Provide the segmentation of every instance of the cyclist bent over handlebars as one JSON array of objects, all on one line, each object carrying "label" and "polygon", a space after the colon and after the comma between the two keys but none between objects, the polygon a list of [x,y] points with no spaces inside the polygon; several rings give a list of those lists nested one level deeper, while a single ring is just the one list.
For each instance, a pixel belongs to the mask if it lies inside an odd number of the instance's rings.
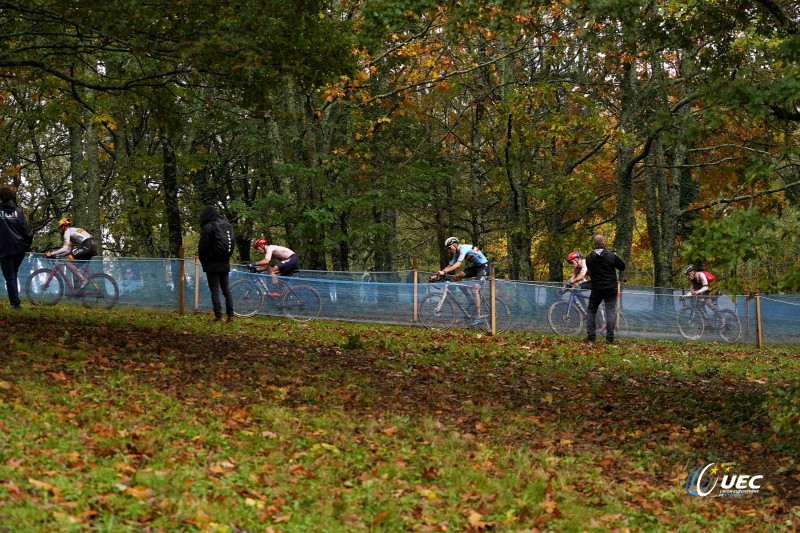
[{"label": "cyclist bent over handlebars", "polygon": [[[88,283],[88,279],[83,276],[78,269],[72,262],[72,260],[91,260],[97,253],[97,248],[90,234],[85,229],[72,227],[70,218],[64,217],[58,221],[58,227],[64,241],[63,246],[55,251],[43,253],[46,258],[57,257],[67,257],[66,265],[74,275],[76,291],[83,289]],[[80,285],[77,284],[80,279]]]},{"label": "cyclist bent over handlebars", "polygon": [[[450,237],[445,240],[444,246],[452,255],[451,262],[435,275],[430,277],[428,281],[434,281],[439,278],[455,271],[463,265],[467,265],[462,271],[455,274],[455,280],[459,281],[466,278],[473,278],[477,281],[483,281],[486,277],[489,262],[478,248],[470,244],[459,244],[457,237]],[[480,283],[475,283],[472,289],[472,295],[466,287],[462,289],[468,300],[468,304],[473,303],[475,307],[474,319],[469,325],[476,326],[480,324]]]}]

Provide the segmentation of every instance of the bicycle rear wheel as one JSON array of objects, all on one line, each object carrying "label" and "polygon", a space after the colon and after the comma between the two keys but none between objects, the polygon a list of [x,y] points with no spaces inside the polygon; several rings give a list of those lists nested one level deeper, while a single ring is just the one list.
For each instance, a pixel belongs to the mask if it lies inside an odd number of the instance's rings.
[{"label": "bicycle rear wheel", "polygon": [[445,293],[437,293],[426,294],[419,302],[418,307],[418,316],[422,325],[428,329],[442,331],[451,327],[455,319],[455,311],[452,303],[448,297],[442,301]]},{"label": "bicycle rear wheel", "polygon": [[615,338],[623,338],[629,336],[629,324],[626,315],[619,309],[617,309],[616,321],[615,328]]},{"label": "bicycle rear wheel", "polygon": [[685,306],[678,310],[676,318],[677,327],[681,336],[688,340],[697,340],[702,336],[705,326],[705,322],[702,313],[693,306]]},{"label": "bicycle rear wheel", "polygon": [[263,307],[265,300],[265,295],[257,281],[249,279],[241,279],[231,284],[230,289],[232,297],[235,316],[244,318],[256,315]]},{"label": "bicycle rear wheel", "polygon": [[320,297],[318,293],[313,287],[306,285],[294,285],[286,284],[286,291],[283,296],[282,301],[283,310],[287,317],[297,321],[304,322],[313,320],[319,316],[322,306]]},{"label": "bicycle rear wheel", "polygon": [[553,332],[560,335],[577,335],[582,331],[584,322],[583,314],[576,305],[570,306],[568,301],[558,301],[551,305],[548,311],[548,323]]},{"label": "bicycle rear wheel", "polygon": [[26,282],[25,287],[26,296],[29,302],[35,306],[52,306],[57,304],[63,296],[64,292],[64,282],[60,274],[55,273],[52,278],[48,282],[53,269],[42,268],[37,270],[32,273]]},{"label": "bicycle rear wheel", "polygon": [[727,309],[720,312],[718,323],[719,325],[718,333],[721,339],[728,342],[735,342],[742,336],[742,326],[739,317],[731,310]]},{"label": "bicycle rear wheel", "polygon": [[[496,333],[501,333],[505,331],[509,328],[511,321],[511,314],[507,304],[502,300],[496,297],[495,302],[495,307],[496,311],[495,320]],[[491,303],[489,298],[481,298],[481,321],[479,327],[487,332],[491,332]]]},{"label": "bicycle rear wheel", "polygon": [[119,296],[119,288],[114,278],[108,274],[104,273],[93,274],[89,279],[89,282],[82,291],[81,297],[81,301],[84,306],[90,308],[103,308],[110,309],[117,303]]}]

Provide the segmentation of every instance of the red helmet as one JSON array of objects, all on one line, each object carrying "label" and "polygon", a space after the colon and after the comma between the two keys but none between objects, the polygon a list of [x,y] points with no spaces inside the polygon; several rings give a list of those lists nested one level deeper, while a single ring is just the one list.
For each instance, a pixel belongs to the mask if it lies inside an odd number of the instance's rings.
[{"label": "red helmet", "polygon": [[266,246],[268,243],[267,239],[263,237],[262,237],[258,239],[253,243],[253,249],[257,249],[262,246]]},{"label": "red helmet", "polygon": [[572,252],[567,256],[566,261],[569,262],[574,261],[572,260],[580,259],[582,256],[580,252]]}]

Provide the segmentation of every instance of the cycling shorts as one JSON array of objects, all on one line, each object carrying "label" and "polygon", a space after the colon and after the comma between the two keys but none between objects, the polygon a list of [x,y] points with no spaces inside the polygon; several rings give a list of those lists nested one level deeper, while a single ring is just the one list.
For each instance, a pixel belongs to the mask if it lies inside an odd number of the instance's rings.
[{"label": "cycling shorts", "polygon": [[296,254],[292,254],[289,258],[281,262],[277,263],[278,270],[281,276],[290,276],[298,270],[299,270],[297,263],[298,263],[297,256]]},{"label": "cycling shorts", "polygon": [[69,253],[69,258],[75,260],[89,260],[97,255],[97,248],[92,239],[85,239],[82,243],[73,246],[70,255]]},{"label": "cycling shorts", "polygon": [[481,265],[474,265],[464,269],[465,278],[475,278],[476,281],[481,281],[485,279],[487,274],[488,267],[488,263],[485,263]]}]

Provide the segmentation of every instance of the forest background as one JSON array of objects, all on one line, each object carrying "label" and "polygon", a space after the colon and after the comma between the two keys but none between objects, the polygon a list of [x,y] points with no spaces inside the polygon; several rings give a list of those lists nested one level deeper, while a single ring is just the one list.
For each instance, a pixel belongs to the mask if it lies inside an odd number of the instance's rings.
[{"label": "forest background", "polygon": [[593,232],[604,232],[629,265],[628,280],[662,287],[679,285],[682,264],[692,261],[711,267],[730,291],[800,291],[800,179],[798,149],[800,114],[800,5],[791,0],[716,1],[556,0],[551,2],[390,0],[234,0],[229,2],[0,0],[0,154],[2,181],[16,185],[35,234],[35,252],[57,246],[56,220],[64,215],[101,238],[104,255],[176,258],[182,248],[195,250],[200,207],[211,202],[236,226],[238,261],[251,261],[250,241],[259,236],[297,249],[303,269],[401,271],[417,256],[420,268],[435,269],[448,260],[441,244],[449,234],[483,247],[501,278],[563,280],[566,253],[589,249]]}]

